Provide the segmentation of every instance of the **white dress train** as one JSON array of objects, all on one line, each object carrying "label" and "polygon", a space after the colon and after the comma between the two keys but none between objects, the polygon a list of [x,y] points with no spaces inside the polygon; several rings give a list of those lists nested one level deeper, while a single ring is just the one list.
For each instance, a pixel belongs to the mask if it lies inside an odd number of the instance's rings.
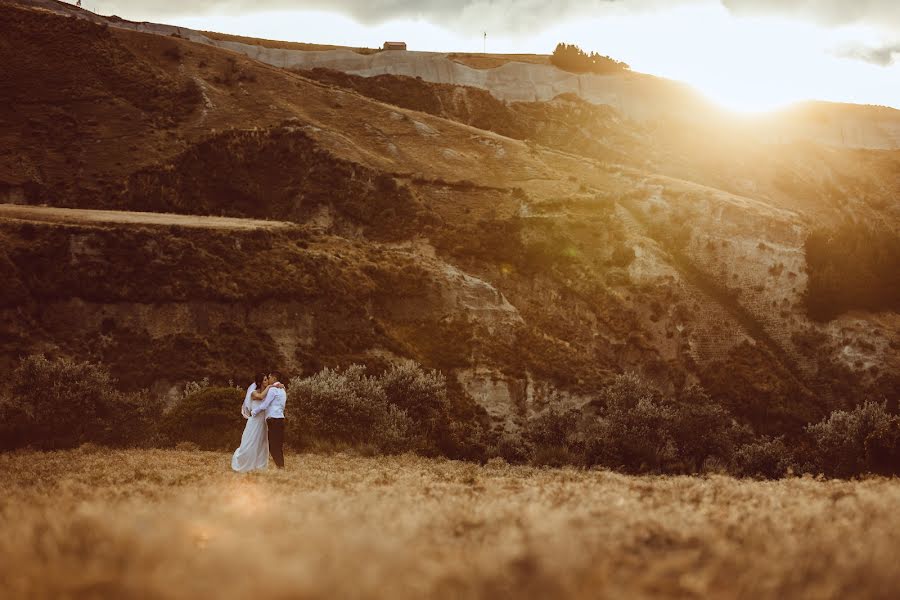
[{"label": "white dress train", "polygon": [[[242,473],[267,468],[269,454],[268,436],[265,412],[261,412],[254,417],[248,418],[242,435],[240,447],[234,453],[232,459],[232,470]],[[263,401],[252,401],[250,405],[251,409],[257,408]]]}]

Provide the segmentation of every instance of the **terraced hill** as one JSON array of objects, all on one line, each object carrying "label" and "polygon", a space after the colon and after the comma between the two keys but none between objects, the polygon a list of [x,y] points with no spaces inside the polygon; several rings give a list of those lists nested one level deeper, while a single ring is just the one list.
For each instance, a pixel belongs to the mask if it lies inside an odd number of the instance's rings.
[{"label": "terraced hill", "polygon": [[[36,351],[105,361],[125,386],[167,394],[189,378],[240,379],[262,361],[295,373],[356,361],[377,366],[403,356],[446,371],[455,392],[509,429],[550,405],[581,406],[615,373],[636,369],[670,392],[697,381],[759,431],[784,432],[862,397],[896,396],[900,387],[900,307],[892,296],[862,310],[851,303],[830,322],[809,319],[805,295],[810,277],[831,277],[808,268],[805,243],[810,232],[862,222],[895,235],[900,221],[900,152],[840,149],[807,143],[769,145],[739,121],[713,120],[705,126],[635,120],[612,108],[566,95],[548,102],[503,103],[482,90],[397,77],[363,79],[328,71],[292,72],[210,44],[63,16],[27,3],[0,3],[0,61],[7,74],[0,86],[0,194],[9,205],[0,209],[0,272],[7,283],[0,305],[0,363],[7,369],[23,354]],[[900,259],[889,245],[866,269],[900,272]]]}]

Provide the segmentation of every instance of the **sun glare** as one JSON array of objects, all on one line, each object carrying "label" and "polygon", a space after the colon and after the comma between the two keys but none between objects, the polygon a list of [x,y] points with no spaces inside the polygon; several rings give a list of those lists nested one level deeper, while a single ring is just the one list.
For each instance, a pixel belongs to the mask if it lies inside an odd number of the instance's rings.
[{"label": "sun glare", "polygon": [[625,61],[636,71],[687,82],[723,108],[744,113],[756,113],[774,110],[796,102],[812,99],[900,106],[900,86],[886,86],[884,82],[900,78],[900,63],[890,67],[878,66],[838,56],[836,49],[866,40],[879,40],[880,32],[860,27],[827,28],[808,23],[771,17],[759,18],[737,18],[719,4],[700,4],[637,14],[625,10],[557,25],[528,40],[528,44],[551,48],[561,39]]}]

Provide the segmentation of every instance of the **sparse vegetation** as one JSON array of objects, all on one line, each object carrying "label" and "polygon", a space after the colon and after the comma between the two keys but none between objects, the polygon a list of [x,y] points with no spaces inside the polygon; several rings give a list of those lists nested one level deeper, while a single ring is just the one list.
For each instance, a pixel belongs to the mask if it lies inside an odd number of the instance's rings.
[{"label": "sparse vegetation", "polygon": [[221,75],[214,77],[214,82],[230,87],[241,83],[248,82],[252,83],[256,81],[256,75],[251,71],[247,69],[233,56],[228,56],[225,61],[223,70]]},{"label": "sparse vegetation", "polygon": [[[343,369],[325,369],[308,377],[296,377],[288,383],[291,419],[287,442],[296,449],[354,448],[376,453],[412,452],[481,461],[497,456],[509,462],[549,466],[598,466],[628,473],[700,473],[710,469],[755,477],[780,477],[792,471],[846,477],[869,473],[896,474],[900,461],[900,416],[888,412],[884,404],[866,403],[849,412],[837,411],[793,438],[790,451],[783,438],[757,437],[696,385],[670,398],[642,378],[631,373],[615,377],[584,410],[562,410],[554,406],[528,420],[522,433],[489,434],[476,414],[451,400],[446,380],[440,372],[425,370],[410,360],[373,374],[359,363]],[[237,446],[243,425],[240,408],[244,392],[240,388],[212,386],[206,381],[188,384],[180,399],[165,411],[145,393],[121,394],[103,366],[32,356],[25,359],[15,373],[12,396],[1,404],[3,449],[30,446],[54,449],[89,443],[117,446],[173,445],[189,443],[206,450],[226,450]],[[15,403],[17,397],[30,397],[29,403]]]},{"label": "sparse vegetation", "polygon": [[[606,161],[626,163],[636,160],[629,150],[641,146],[640,138],[615,127],[620,117],[612,106],[591,104],[574,94],[561,94],[551,102],[503,102],[487,91],[478,88],[428,82],[418,78],[385,74],[369,77],[354,75],[330,69],[317,68],[299,71],[302,76],[351,90],[379,101],[449,119],[526,142],[533,156],[541,145]],[[421,177],[427,181],[435,178]]]},{"label": "sparse vegetation", "polygon": [[345,227],[362,227],[366,234],[375,239],[396,240],[407,236],[417,227],[430,221],[426,211],[407,187],[400,185],[390,176],[338,158],[321,146],[305,132],[290,121],[279,126],[259,131],[233,131],[215,136],[181,154],[171,164],[142,170],[132,174],[120,194],[119,203],[129,208],[152,211],[276,219],[303,223],[314,217],[319,211],[334,209]]}]

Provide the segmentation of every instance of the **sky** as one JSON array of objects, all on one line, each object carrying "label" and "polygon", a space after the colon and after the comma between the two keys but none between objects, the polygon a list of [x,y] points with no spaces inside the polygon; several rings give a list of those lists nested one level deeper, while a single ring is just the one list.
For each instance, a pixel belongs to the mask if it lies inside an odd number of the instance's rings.
[{"label": "sky", "polygon": [[595,51],[629,63],[633,70],[685,81],[725,107],[740,111],[759,112],[810,99],[900,107],[900,0],[421,0],[83,0],[83,6],[102,14],[270,39],[378,48],[386,40],[406,41],[410,50],[481,52],[484,46],[491,53],[550,53],[558,42],[574,43],[587,51]]}]

